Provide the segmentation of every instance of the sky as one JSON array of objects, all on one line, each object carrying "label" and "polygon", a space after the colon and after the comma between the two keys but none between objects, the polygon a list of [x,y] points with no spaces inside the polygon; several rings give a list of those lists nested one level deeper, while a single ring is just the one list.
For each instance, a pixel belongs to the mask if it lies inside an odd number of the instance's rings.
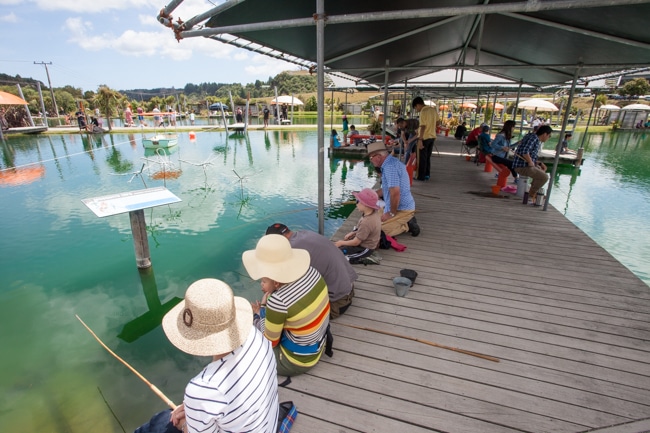
[{"label": "sky", "polygon": [[[299,70],[296,65],[201,37],[184,39],[177,43],[171,30],[156,21],[156,16],[170,0],[0,0],[0,73],[36,79],[48,85],[46,67],[40,63],[46,62],[52,86],[56,88],[68,85],[85,90],[96,91],[100,85],[106,85],[115,90],[170,88],[182,89],[187,83],[199,84],[204,82],[253,84],[257,79],[264,81],[283,71]],[[185,0],[172,14],[175,20],[179,18],[186,20],[211,9],[225,1]]]}]

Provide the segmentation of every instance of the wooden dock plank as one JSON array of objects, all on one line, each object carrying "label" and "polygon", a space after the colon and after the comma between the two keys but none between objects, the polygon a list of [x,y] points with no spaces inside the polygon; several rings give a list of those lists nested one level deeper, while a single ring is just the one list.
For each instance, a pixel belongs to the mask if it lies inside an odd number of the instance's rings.
[{"label": "wooden dock plank", "polygon": [[[282,394],[289,394],[306,416],[297,419],[295,432],[332,431],[410,432],[415,431],[474,432],[492,431],[629,433],[650,430],[650,288],[553,208],[543,213],[539,207],[523,206],[517,197],[499,198],[489,194],[495,176],[458,156],[459,142],[449,138],[439,138],[436,143],[441,153],[432,157],[432,176],[429,182],[413,182],[421,236],[400,235],[397,241],[407,246],[406,251],[379,250],[381,265],[355,266],[360,277],[355,286],[356,299],[346,314],[331,323],[335,353],[305,375],[295,377]],[[392,280],[404,267],[418,271],[417,281],[404,298],[395,297]],[[416,338],[497,357],[498,363],[410,340]],[[353,213],[333,237],[349,231],[359,216]],[[410,338],[390,336],[345,325],[390,331]]]}]

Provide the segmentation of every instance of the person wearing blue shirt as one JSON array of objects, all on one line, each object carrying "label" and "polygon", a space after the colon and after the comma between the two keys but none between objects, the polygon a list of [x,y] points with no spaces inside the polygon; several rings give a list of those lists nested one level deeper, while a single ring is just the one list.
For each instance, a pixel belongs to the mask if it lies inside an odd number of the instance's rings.
[{"label": "person wearing blue shirt", "polygon": [[405,165],[391,155],[382,142],[374,142],[367,146],[368,157],[373,166],[381,169],[381,189],[377,191],[379,197],[383,199],[385,203],[384,211],[381,217],[382,223],[382,229],[386,235],[393,237],[406,232],[410,232],[412,236],[418,236],[420,232],[415,216],[415,202],[410,189],[410,180]]},{"label": "person wearing blue shirt", "polygon": [[510,150],[511,146],[512,133],[516,125],[516,121],[508,120],[504,124],[501,130],[490,143],[490,147],[493,162],[504,165],[509,168],[513,177],[517,180],[518,174],[512,169],[512,161],[508,159],[508,151]]},{"label": "person wearing blue shirt", "polygon": [[547,167],[544,163],[537,160],[541,144],[549,139],[553,129],[548,125],[542,125],[536,131],[528,133],[521,141],[515,152],[515,159],[513,160],[512,167],[519,175],[532,178],[532,183],[529,192],[529,201],[535,202],[536,197],[538,190],[548,182],[549,177],[546,172]]},{"label": "person wearing blue shirt", "polygon": [[341,146],[341,142],[340,144],[339,138],[335,129],[332,129],[332,130],[330,138],[330,148],[340,148]]}]

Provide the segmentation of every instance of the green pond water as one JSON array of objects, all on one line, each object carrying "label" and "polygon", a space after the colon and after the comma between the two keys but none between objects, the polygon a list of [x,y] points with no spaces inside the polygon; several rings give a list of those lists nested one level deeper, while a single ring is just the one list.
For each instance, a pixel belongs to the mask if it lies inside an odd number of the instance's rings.
[{"label": "green pond water", "polygon": [[[246,137],[219,132],[199,133],[193,143],[185,133],[179,135],[179,143],[169,155],[144,154],[140,134],[115,134],[89,138],[77,134],[13,137],[1,144],[0,199],[3,211],[0,269],[0,343],[4,350],[0,365],[0,423],[6,431],[43,432],[131,431],[165,406],[145,385],[101,347],[74,317],[77,313],[105,343],[177,403],[181,401],[185,384],[208,361],[184,354],[169,344],[158,324],[165,311],[178,302],[191,282],[204,277],[217,277],[229,283],[238,295],[253,300],[260,298],[259,283],[249,280],[241,262],[242,251],[252,249],[269,224],[280,221],[296,229],[317,230],[317,132],[253,131]],[[642,134],[620,132],[616,134],[589,134],[585,140],[586,164],[580,171],[563,172],[556,177],[551,203],[646,282],[650,284],[650,237],[645,226],[650,209],[650,138]],[[153,268],[144,271],[137,270],[128,214],[98,218],[80,200],[144,188],[143,179],[147,187],[166,185],[183,202],[145,210]],[[373,171],[364,161],[326,159],[325,181],[326,235],[331,236],[354,206],[341,204],[351,198],[350,192],[375,183]],[[174,174],[174,179],[160,180],[162,171]],[[580,134],[575,134],[572,147],[583,140]],[[144,165],[143,177],[132,175]]]}]

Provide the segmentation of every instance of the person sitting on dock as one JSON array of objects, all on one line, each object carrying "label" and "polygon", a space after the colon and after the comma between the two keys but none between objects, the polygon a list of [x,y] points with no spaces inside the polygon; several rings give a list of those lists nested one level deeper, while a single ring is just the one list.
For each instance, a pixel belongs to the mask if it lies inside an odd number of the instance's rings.
[{"label": "person sitting on dock", "polygon": [[394,237],[405,232],[410,232],[412,236],[418,236],[420,232],[415,216],[415,202],[411,193],[409,176],[405,165],[391,155],[382,142],[369,143],[367,150],[369,159],[373,166],[381,169],[381,189],[376,191],[379,197],[383,199],[385,203],[384,212],[381,217],[384,234]]},{"label": "person sitting on dock", "polygon": [[564,139],[561,144],[561,153],[564,154],[569,153],[568,142],[572,137],[572,133],[570,132],[566,132],[565,135]]},{"label": "person sitting on dock", "polygon": [[260,280],[262,290],[264,294],[261,303],[253,303],[254,325],[271,342],[277,365],[277,374],[284,376],[296,376],[308,371],[318,363],[329,342],[329,319],[330,305],[326,283],[320,273],[310,265],[310,256],[308,250],[291,248],[289,241],[282,235],[271,234],[262,237],[254,250],[245,251],[242,256],[244,266],[252,280]]},{"label": "person sitting on dock", "polygon": [[[180,350],[191,355],[211,357],[210,363],[186,385],[183,403],[166,416],[174,427],[183,432],[212,431],[276,432],[279,412],[276,364],[270,342],[253,325],[253,313],[251,305],[246,299],[234,296],[232,290],[225,282],[215,279],[201,279],[191,284],[186,291],[185,298],[165,315],[162,321],[162,328],[169,341]],[[146,424],[135,432],[152,431]],[[165,432],[176,431],[169,424]]]},{"label": "person sitting on dock", "polygon": [[380,207],[378,203],[378,196],[376,192],[369,188],[365,188],[358,192],[352,192],[357,200],[357,208],[362,214],[359,220],[351,232],[347,233],[342,240],[335,241],[335,245],[340,249],[351,264],[356,264],[361,263],[361,259],[372,254],[379,243],[381,236],[381,220]]},{"label": "person sitting on dock", "polygon": [[501,130],[490,143],[490,150],[492,157],[492,161],[497,164],[501,164],[507,167],[510,171],[514,179],[518,178],[517,172],[512,167],[512,160],[508,159],[508,153],[512,146],[511,145],[512,134],[517,122],[508,119],[504,124]]},{"label": "person sitting on dock", "polygon": [[330,302],[330,319],[335,319],[345,312],[351,304],[354,296],[354,282],[359,276],[347,260],[329,239],[318,233],[308,230],[291,231],[285,224],[276,223],[268,227],[265,234],[280,234],[288,239],[292,248],[304,249],[310,253],[310,265],[322,275],[327,285]]},{"label": "person sitting on dock", "polygon": [[541,144],[549,139],[553,129],[548,125],[542,125],[536,131],[528,133],[521,141],[515,152],[515,159],[513,160],[512,167],[519,175],[529,177],[533,179],[529,192],[529,202],[535,203],[538,190],[546,184],[549,178],[548,174],[546,173],[547,167],[544,163],[537,160]]},{"label": "person sitting on dock", "polygon": [[331,133],[330,140],[330,149],[338,148],[342,147],[336,130],[334,129],[333,128]]},{"label": "person sitting on dock", "polygon": [[456,139],[461,140],[467,131],[466,122],[462,122],[462,124],[458,126],[457,127],[454,136]]},{"label": "person sitting on dock", "polygon": [[354,138],[354,136],[360,135],[359,131],[357,130],[356,129],[355,125],[350,125],[350,131],[349,135],[351,143],[356,146],[362,144],[363,140],[359,138]]}]

